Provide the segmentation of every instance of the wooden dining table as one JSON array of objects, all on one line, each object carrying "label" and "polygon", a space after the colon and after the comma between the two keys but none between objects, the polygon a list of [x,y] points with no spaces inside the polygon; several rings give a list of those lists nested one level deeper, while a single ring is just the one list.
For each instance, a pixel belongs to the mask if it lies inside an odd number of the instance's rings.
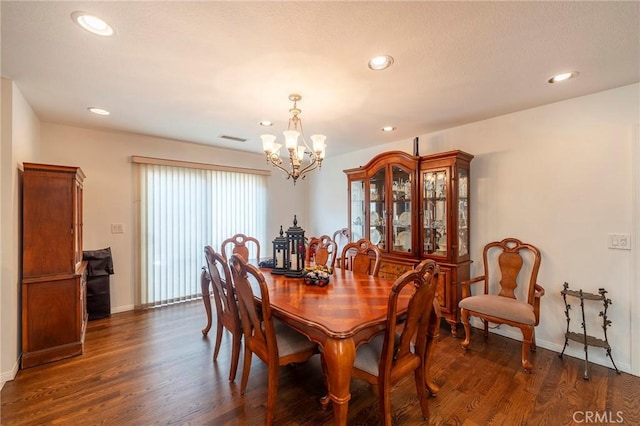
[{"label": "wooden dining table", "polygon": [[[346,425],[349,400],[351,375],[357,347],[385,329],[389,294],[394,282],[364,274],[358,274],[342,269],[336,269],[331,277],[328,286],[322,287],[305,285],[301,278],[292,278],[281,275],[272,274],[270,269],[261,269],[267,283],[273,315],[320,345],[325,363],[328,389],[327,397],[333,405],[335,425]],[[438,336],[439,320],[437,312],[433,310],[430,322],[425,370],[427,378],[425,384],[432,395],[436,394],[438,387],[430,380],[429,367],[433,345]],[[203,277],[202,290],[208,323],[207,327],[211,327],[211,305],[208,282]],[[399,298],[397,311],[401,314],[406,310],[410,295],[406,293]],[[259,295],[258,287],[254,287],[254,294]]]}]

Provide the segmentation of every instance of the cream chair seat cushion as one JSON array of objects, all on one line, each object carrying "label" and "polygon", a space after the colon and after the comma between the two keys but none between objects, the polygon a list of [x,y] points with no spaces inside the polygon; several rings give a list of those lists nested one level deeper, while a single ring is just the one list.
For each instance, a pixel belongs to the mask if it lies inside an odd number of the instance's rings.
[{"label": "cream chair seat cushion", "polygon": [[[382,354],[384,339],[384,332],[374,337],[370,342],[363,344],[357,348],[356,357],[354,361],[354,367],[376,376],[379,376],[379,366]],[[397,333],[395,335],[395,346],[397,347],[400,343],[401,334]],[[413,341],[411,347],[412,352],[415,352]]]},{"label": "cream chair seat cushion", "polygon": [[507,297],[495,295],[477,295],[462,299],[459,303],[459,307],[464,309],[482,314],[503,318],[503,319],[528,325],[535,325],[536,321],[533,306],[527,303],[523,302]]},{"label": "cream chair seat cushion", "polygon": [[278,357],[285,357],[290,355],[312,349],[318,345],[311,341],[305,336],[275,318],[273,320],[278,349]]}]

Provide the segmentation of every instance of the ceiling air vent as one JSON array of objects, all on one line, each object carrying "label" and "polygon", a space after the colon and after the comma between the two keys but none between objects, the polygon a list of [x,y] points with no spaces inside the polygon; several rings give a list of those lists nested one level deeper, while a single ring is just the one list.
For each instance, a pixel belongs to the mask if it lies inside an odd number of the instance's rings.
[{"label": "ceiling air vent", "polygon": [[232,141],[239,142],[245,142],[248,140],[244,138],[227,135],[225,135],[223,134],[218,136],[219,138]]}]

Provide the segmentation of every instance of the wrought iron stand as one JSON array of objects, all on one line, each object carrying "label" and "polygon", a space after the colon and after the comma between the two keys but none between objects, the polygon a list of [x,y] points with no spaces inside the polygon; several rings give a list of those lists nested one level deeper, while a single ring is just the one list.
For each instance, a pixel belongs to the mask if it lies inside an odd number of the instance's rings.
[{"label": "wrought iron stand", "polygon": [[[565,306],[565,312],[567,324],[567,330],[565,334],[565,342],[562,352],[558,357],[562,357],[570,339],[571,340],[584,343],[585,360],[585,367],[583,379],[589,380],[588,363],[588,346],[600,347],[606,349],[606,354],[611,360],[616,373],[620,374],[611,355],[611,348],[607,339],[607,328],[611,325],[611,321],[607,317],[607,307],[613,302],[605,296],[607,292],[604,288],[600,288],[597,294],[583,292],[581,288],[579,291],[569,290],[568,283],[564,282],[563,287],[562,294]],[[584,306],[584,300],[602,301],[604,308],[598,315],[603,318],[602,327],[603,328],[604,340],[596,338],[587,334]],[[570,317],[569,313],[571,306],[567,301],[567,296],[579,298],[582,316],[582,333],[571,332],[569,328],[570,322]]]}]

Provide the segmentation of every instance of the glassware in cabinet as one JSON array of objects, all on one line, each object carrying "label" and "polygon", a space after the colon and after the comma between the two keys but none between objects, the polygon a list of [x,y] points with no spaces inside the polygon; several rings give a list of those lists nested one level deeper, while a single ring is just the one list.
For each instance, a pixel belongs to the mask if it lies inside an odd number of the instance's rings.
[{"label": "glassware in cabinet", "polygon": [[458,253],[461,257],[469,255],[469,182],[469,169],[459,168],[458,171],[458,247]]},{"label": "glassware in cabinet", "polygon": [[449,171],[446,169],[431,170],[423,172],[422,176],[423,186],[422,202],[423,208],[423,225],[424,245],[423,249],[425,254],[447,257],[448,213],[448,196],[447,192]]},{"label": "glassware in cabinet", "polygon": [[365,205],[366,201],[364,180],[355,180],[350,182],[350,216],[351,240],[356,241],[365,237],[365,225],[366,221],[365,214]]},{"label": "glassware in cabinet", "polygon": [[393,251],[405,253],[412,253],[413,240],[412,235],[413,213],[412,205],[413,193],[412,184],[414,171],[395,165],[391,166],[392,186],[392,204],[391,208],[393,221],[392,223]]},{"label": "glassware in cabinet", "polygon": [[386,167],[380,167],[369,177],[369,191],[370,195],[369,208],[369,239],[372,244],[376,245],[383,251],[386,246],[387,222],[386,198]]}]

